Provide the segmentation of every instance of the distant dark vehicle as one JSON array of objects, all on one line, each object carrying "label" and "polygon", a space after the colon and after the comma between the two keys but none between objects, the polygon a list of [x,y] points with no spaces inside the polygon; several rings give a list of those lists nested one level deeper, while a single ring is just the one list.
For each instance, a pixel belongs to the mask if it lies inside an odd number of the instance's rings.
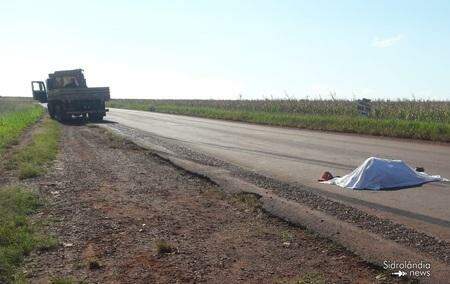
[{"label": "distant dark vehicle", "polygon": [[48,101],[48,111],[50,116],[55,119],[62,121],[68,120],[75,116],[87,118],[91,121],[101,121],[108,111],[105,107],[105,102],[110,99],[110,92],[108,87],[87,88],[82,68],[81,69],[69,70],[59,71],[49,74],[49,78],[46,80],[47,90],[43,81],[32,81],[33,98],[43,103]]}]

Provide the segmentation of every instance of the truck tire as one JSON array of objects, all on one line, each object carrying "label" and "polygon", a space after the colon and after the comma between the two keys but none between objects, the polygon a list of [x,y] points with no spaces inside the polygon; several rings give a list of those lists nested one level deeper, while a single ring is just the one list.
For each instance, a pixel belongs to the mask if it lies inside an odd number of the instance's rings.
[{"label": "truck tire", "polygon": [[51,118],[54,119],[55,119],[55,112],[54,107],[52,103],[48,103],[47,108],[48,106],[48,112]]},{"label": "truck tire", "polygon": [[103,120],[103,115],[99,113],[93,113],[89,114],[89,121],[94,122],[98,122]]},{"label": "truck tire", "polygon": [[63,112],[61,117],[61,121],[64,122],[66,122],[72,119],[72,116],[67,114],[64,112]]},{"label": "truck tire", "polygon": [[57,103],[54,107],[54,115],[56,119],[56,120],[61,121],[61,117],[62,111],[61,106],[58,104]]},{"label": "truck tire", "polygon": [[71,115],[68,115],[65,110],[63,106],[59,104],[56,104],[54,108],[54,115],[57,120],[61,122],[63,122],[67,121],[71,119]]}]

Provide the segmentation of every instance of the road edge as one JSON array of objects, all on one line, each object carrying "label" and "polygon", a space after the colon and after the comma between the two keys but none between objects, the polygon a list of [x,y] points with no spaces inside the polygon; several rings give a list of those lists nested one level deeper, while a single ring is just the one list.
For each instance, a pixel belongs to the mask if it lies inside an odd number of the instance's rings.
[{"label": "road edge", "polygon": [[251,183],[235,177],[227,170],[201,164],[185,159],[177,158],[175,153],[161,146],[124,135],[115,129],[103,124],[98,124],[98,126],[119,136],[139,146],[152,152],[173,165],[195,175],[203,177],[216,184],[225,191],[231,193],[250,193],[258,195],[265,211],[269,214],[295,225],[305,228],[316,233],[320,236],[333,241],[359,256],[367,262],[383,268],[385,262],[392,263],[397,263],[427,261],[431,267],[431,275],[427,278],[420,278],[421,283],[437,283],[450,278],[450,271],[446,264],[427,255],[421,253],[358,227],[350,223],[344,222],[332,216],[279,196],[270,190],[261,188]]}]

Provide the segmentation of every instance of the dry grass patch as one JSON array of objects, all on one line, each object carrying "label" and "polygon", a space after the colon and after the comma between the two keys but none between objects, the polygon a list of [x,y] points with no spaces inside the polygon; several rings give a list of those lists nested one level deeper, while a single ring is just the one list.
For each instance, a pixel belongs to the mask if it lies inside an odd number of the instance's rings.
[{"label": "dry grass patch", "polygon": [[158,255],[161,255],[174,253],[177,251],[176,247],[164,240],[160,240],[156,242],[156,251]]},{"label": "dry grass patch", "polygon": [[242,204],[249,209],[253,210],[254,211],[258,211],[262,209],[262,204],[260,200],[261,196],[252,193],[248,193],[244,192],[242,193],[238,193],[234,195],[234,198],[237,202]]}]

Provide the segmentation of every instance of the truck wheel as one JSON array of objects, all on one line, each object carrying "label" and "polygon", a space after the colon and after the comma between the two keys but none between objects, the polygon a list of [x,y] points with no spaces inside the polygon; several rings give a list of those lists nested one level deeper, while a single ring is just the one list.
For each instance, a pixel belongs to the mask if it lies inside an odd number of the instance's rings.
[{"label": "truck wheel", "polygon": [[56,104],[54,107],[54,115],[56,119],[56,120],[61,121],[62,115],[61,117],[62,113],[62,110],[60,106],[61,105]]},{"label": "truck wheel", "polygon": [[61,105],[57,105],[55,106],[54,115],[55,117],[58,121],[63,122],[67,121],[71,119],[71,115],[68,115],[65,111]]},{"label": "truck wheel", "polygon": [[61,121],[64,122],[68,121],[72,119],[72,116],[67,114],[64,112],[61,116]]},{"label": "truck wheel", "polygon": [[93,114],[89,114],[89,120],[92,122],[98,122],[103,120],[103,115],[101,114],[95,113],[91,113]]},{"label": "truck wheel", "polygon": [[55,113],[53,104],[50,104],[49,102],[48,107],[48,112],[51,118],[54,119],[55,119]]}]

